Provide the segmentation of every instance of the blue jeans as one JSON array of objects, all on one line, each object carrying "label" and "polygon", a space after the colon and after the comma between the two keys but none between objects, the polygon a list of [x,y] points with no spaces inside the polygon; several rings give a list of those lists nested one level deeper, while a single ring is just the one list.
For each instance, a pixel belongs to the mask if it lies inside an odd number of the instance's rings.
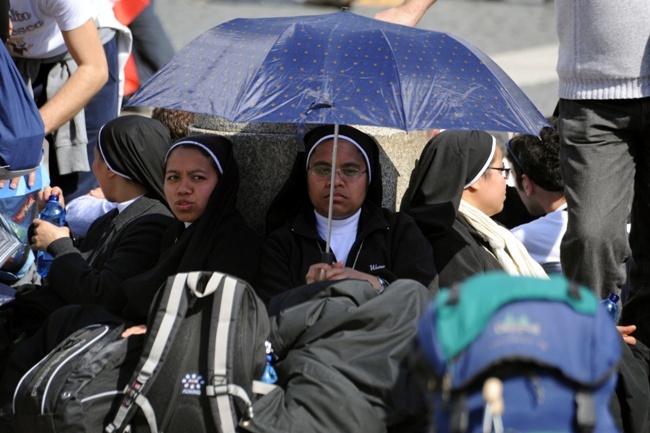
[{"label": "blue jeans", "polygon": [[[558,125],[561,141],[560,159],[569,213],[568,229],[562,241],[561,256],[563,271],[566,276],[593,289],[603,298],[610,292],[619,293],[627,278],[625,265],[631,254],[634,259],[630,270],[629,303],[642,303],[650,319],[650,217],[650,98],[626,100],[561,100]],[[629,240],[626,231],[629,216],[632,224]],[[647,332],[650,337],[650,325]]]},{"label": "blue jeans", "polygon": [[[119,72],[117,54],[117,40],[113,38],[103,45],[107,60],[109,73],[108,81],[102,88],[88,103],[84,108],[88,143],[87,150],[89,164],[91,167],[94,159],[94,150],[99,129],[106,123],[118,116]],[[61,187],[66,203],[79,196],[87,194],[91,190],[99,186],[92,171],[71,173],[64,175],[59,174],[56,154],[53,150],[53,141],[52,136],[48,134],[47,139],[50,143],[49,166],[51,185]],[[42,106],[46,101],[44,88],[49,68],[43,67],[32,87],[38,107]]]}]

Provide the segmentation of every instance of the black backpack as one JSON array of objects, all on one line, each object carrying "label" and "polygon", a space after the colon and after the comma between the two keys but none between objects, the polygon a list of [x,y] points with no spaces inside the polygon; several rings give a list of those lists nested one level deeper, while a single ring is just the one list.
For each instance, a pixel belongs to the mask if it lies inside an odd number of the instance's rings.
[{"label": "black backpack", "polygon": [[[255,382],[262,377],[266,363],[265,342],[269,332],[269,322],[265,307],[246,282],[217,272],[191,272],[171,276],[152,308],[143,347],[136,350],[128,347],[133,337],[119,338],[122,329],[99,326],[80,331],[69,338],[23,378],[16,394],[14,409],[17,430],[23,432],[120,432],[124,431],[139,432],[233,432],[239,420],[253,417],[252,404],[256,393],[268,392],[270,388]],[[123,352],[119,362],[105,363],[103,367],[87,362],[88,358],[96,359],[96,353],[103,353],[101,347],[112,348],[112,353]],[[73,385],[76,376],[85,377],[85,383]],[[60,361],[67,367],[51,368]],[[135,335],[132,345],[144,338]],[[87,404],[100,401],[104,404]]]},{"label": "black backpack", "polygon": [[170,277],[157,305],[152,311],[143,353],[120,407],[112,422],[106,427],[106,432],[152,432],[162,431],[169,433],[234,432],[239,420],[252,417],[252,405],[254,398],[253,384],[262,377],[266,363],[265,343],[269,332],[269,321],[265,307],[247,282],[216,272],[191,272]]},{"label": "black backpack", "polygon": [[110,413],[115,413],[122,399],[123,392],[140,357],[144,335],[126,339],[119,338],[124,327],[115,328],[108,325],[92,325],[73,333],[23,376],[16,389],[13,405],[14,419],[17,431],[28,433],[33,432],[45,433],[50,432],[101,432]]}]

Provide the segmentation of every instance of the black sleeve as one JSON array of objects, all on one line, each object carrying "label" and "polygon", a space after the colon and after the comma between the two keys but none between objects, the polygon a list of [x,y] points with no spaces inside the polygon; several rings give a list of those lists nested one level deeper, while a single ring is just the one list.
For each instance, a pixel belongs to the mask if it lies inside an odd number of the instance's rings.
[{"label": "black sleeve", "polygon": [[262,247],[258,272],[253,286],[259,297],[266,303],[274,296],[305,283],[306,282],[298,283],[294,281],[291,263],[292,251],[291,241],[289,243],[287,237],[292,235],[285,233],[286,229],[282,227],[270,235],[264,242]]},{"label": "black sleeve", "polygon": [[391,270],[393,275],[389,277],[391,282],[396,279],[401,279],[406,278],[416,280],[427,287],[436,277],[437,273],[431,246],[413,219],[409,216],[403,213],[395,213],[396,222],[393,224],[393,265]]},{"label": "black sleeve", "polygon": [[126,302],[121,290],[121,284],[126,279],[144,272],[153,267],[157,262],[160,252],[160,245],[162,236],[170,223],[174,221],[171,217],[159,215],[148,215],[139,218],[122,229],[119,238],[115,240],[115,244],[111,249],[111,256],[98,268],[91,266],[77,249],[68,249],[64,254],[56,255],[48,277],[49,285],[62,297],[69,303],[82,304],[97,304],[118,312],[122,310]]}]

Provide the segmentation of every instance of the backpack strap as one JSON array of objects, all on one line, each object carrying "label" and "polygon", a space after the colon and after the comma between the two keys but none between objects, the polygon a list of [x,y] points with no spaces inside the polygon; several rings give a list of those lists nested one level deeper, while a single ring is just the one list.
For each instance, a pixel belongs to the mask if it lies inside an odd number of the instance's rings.
[{"label": "backpack strap", "polygon": [[576,422],[580,433],[590,433],[594,431],[596,423],[596,418],[594,398],[592,393],[589,389],[581,388],[577,390],[575,398],[576,404]]},{"label": "backpack strap", "polygon": [[232,358],[233,351],[232,347],[236,344],[236,332],[237,328],[233,326],[246,289],[245,285],[233,277],[225,276],[218,295],[216,295],[213,305],[210,335],[209,360],[212,366],[210,381],[205,387],[207,396],[215,398],[209,401],[213,412],[213,418],[223,433],[234,433],[239,420],[231,397],[236,397],[243,401],[247,407],[246,418],[253,418],[252,400],[246,390],[242,387],[233,383],[231,378],[227,376]]},{"label": "backpack strap", "polygon": [[468,431],[469,427],[469,415],[466,403],[466,395],[464,392],[460,392],[457,396],[451,403],[450,420],[450,433],[464,433]]},{"label": "backpack strap", "polygon": [[[178,274],[168,280],[158,313],[149,337],[154,339],[152,343],[148,342],[144,352],[146,357],[134,380],[127,387],[125,391],[125,397],[116,414],[113,421],[105,429],[106,433],[111,433],[124,428],[133,415],[136,406],[144,407],[148,405],[141,400],[146,399],[142,394],[147,384],[157,370],[162,358],[166,354],[167,344],[171,340],[178,327],[175,322],[183,319],[188,307],[188,291],[193,295],[199,297],[205,297],[215,292],[226,275],[217,272],[211,273],[192,272]],[[208,282],[204,280],[209,277]]]}]

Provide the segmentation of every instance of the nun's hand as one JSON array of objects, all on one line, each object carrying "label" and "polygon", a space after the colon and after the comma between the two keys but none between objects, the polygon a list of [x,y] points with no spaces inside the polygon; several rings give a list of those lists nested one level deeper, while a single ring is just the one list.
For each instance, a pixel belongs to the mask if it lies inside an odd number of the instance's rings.
[{"label": "nun's hand", "polygon": [[331,265],[324,263],[318,263],[310,266],[308,272],[305,277],[306,283],[310,284],[310,283],[327,280],[326,276],[328,271],[332,269]]},{"label": "nun's hand", "polygon": [[59,227],[48,222],[37,218],[33,221],[32,225],[34,226],[33,235],[30,241],[32,249],[42,251],[47,251],[47,247],[54,241],[61,238],[70,238],[70,230],[67,226]]},{"label": "nun's hand", "polygon": [[136,335],[140,335],[145,334],[147,329],[145,325],[136,325],[138,326],[133,326],[123,331],[121,335],[122,338],[128,338],[129,336]]},{"label": "nun's hand", "polygon": [[[377,277],[370,274],[367,274],[351,268],[345,267],[343,261],[334,263],[331,267],[325,263],[321,263],[310,266],[306,279],[308,283],[316,281],[332,281],[346,279],[352,279],[367,280],[378,292],[383,288]],[[316,279],[319,275],[320,271],[323,278]],[[311,282],[308,278],[314,278]]]},{"label": "nun's hand", "polygon": [[59,197],[59,202],[61,206],[65,208],[65,203],[64,201],[62,189],[58,187],[45,186],[37,195],[37,204],[40,213],[44,208],[46,203],[50,196],[51,195],[55,195]]}]

